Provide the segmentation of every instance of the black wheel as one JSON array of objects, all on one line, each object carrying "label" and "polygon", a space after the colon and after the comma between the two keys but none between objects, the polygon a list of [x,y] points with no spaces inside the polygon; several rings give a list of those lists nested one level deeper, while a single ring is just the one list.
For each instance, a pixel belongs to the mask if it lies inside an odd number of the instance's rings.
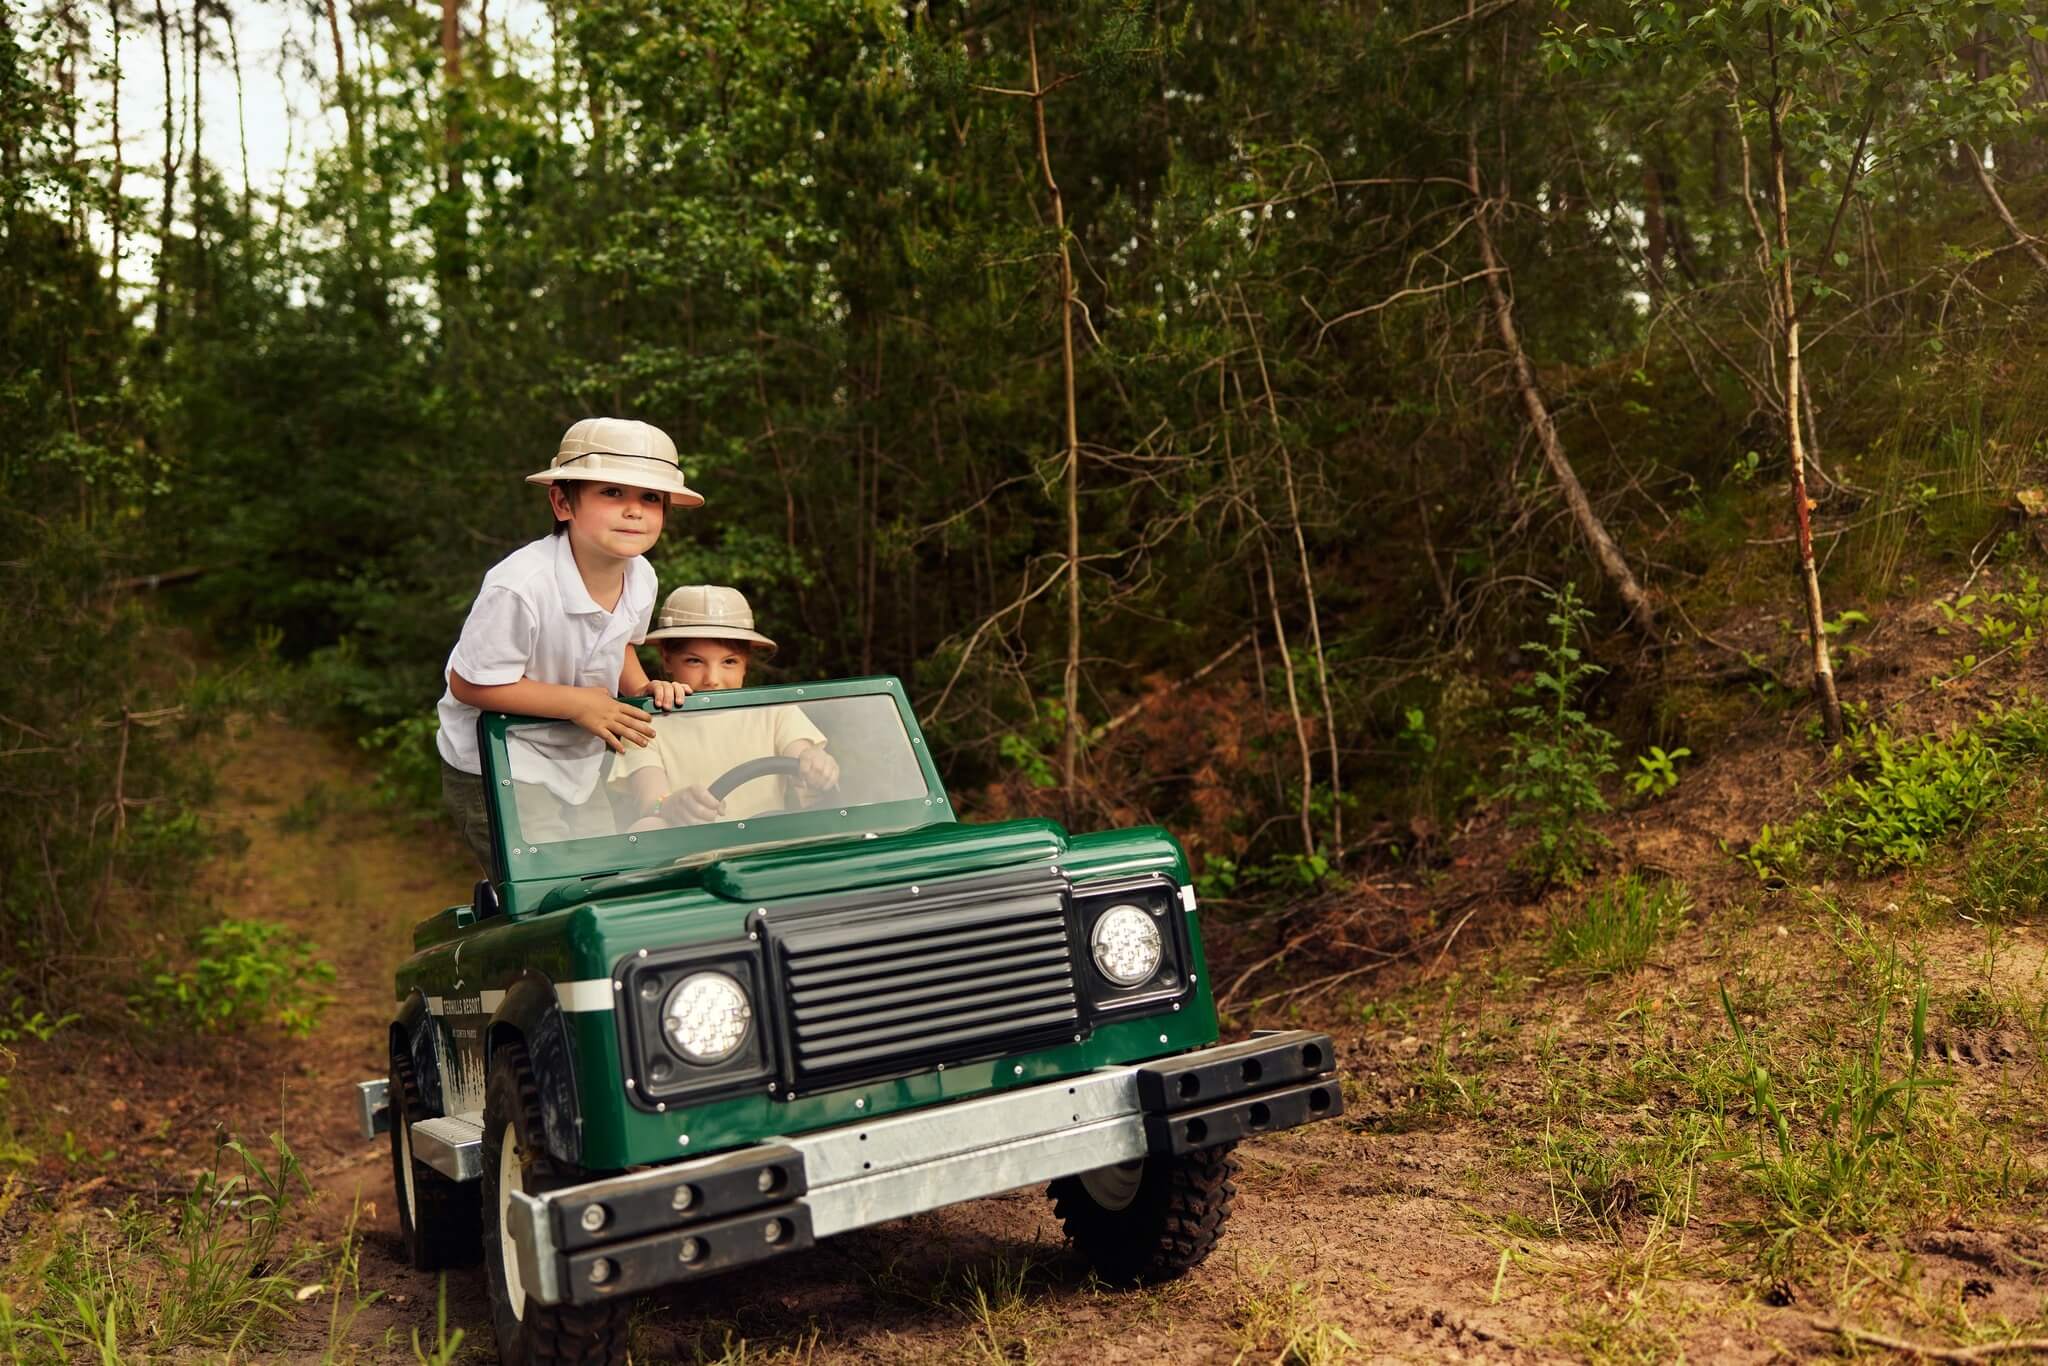
[{"label": "black wheel", "polygon": [[1117,1285],[1151,1284],[1177,1278],[1205,1260],[1213,1250],[1230,1213],[1237,1167],[1228,1144],[1175,1157],[1154,1156],[1055,1180],[1047,1189],[1068,1237],[1102,1280]]},{"label": "black wheel", "polygon": [[506,1042],[496,1050],[487,1081],[482,1158],[483,1253],[499,1355],[505,1366],[529,1366],[540,1363],[626,1363],[630,1298],[623,1296],[590,1306],[544,1305],[530,1297],[522,1283],[515,1250],[506,1232],[505,1215],[513,1189],[534,1194],[579,1180],[583,1174],[554,1161],[545,1154],[538,1092],[524,1046]]},{"label": "black wheel", "polygon": [[481,1200],[476,1184],[455,1182],[418,1159],[411,1145],[411,1126],[427,1118],[410,1059],[394,1055],[388,1083],[392,1169],[401,1236],[408,1261],[416,1270],[431,1271],[474,1264],[480,1256]]}]

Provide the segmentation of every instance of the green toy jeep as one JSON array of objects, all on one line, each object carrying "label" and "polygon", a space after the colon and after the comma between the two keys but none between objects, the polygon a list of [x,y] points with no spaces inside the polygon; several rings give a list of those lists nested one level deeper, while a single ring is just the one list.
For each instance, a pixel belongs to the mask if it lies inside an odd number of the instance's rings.
[{"label": "green toy jeep", "polygon": [[[1176,1277],[1208,1256],[1229,1213],[1235,1141],[1341,1113],[1330,1038],[1295,1030],[1221,1047],[1184,851],[1158,827],[1073,836],[1047,820],[958,823],[899,682],[880,678],[702,693],[654,720],[661,755],[743,757],[715,776],[665,775],[707,786],[726,818],[692,826],[645,818],[618,781],[623,762],[572,725],[485,714],[479,731],[494,828],[493,877],[415,930],[416,953],[398,968],[388,1077],[356,1087],[365,1134],[389,1131],[401,1234],[412,1264],[426,1270],[483,1260],[504,1360],[624,1360],[630,1297],[806,1248],[822,1237],[1045,1181],[1070,1240],[1104,1280],[1126,1284]],[[816,791],[768,739],[794,730],[820,735],[838,770],[835,785]]]}]

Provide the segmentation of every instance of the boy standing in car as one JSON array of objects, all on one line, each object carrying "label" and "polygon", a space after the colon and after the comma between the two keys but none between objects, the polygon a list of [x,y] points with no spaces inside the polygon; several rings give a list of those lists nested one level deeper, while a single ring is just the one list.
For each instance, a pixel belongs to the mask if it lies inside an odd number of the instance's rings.
[{"label": "boy standing in car", "polygon": [[437,709],[444,800],[463,840],[487,872],[491,861],[491,835],[481,775],[477,723],[482,710],[561,719],[588,733],[512,749],[512,778],[523,788],[544,789],[549,800],[529,806],[522,793],[520,811],[532,840],[611,833],[608,802],[592,802],[605,748],[621,752],[646,746],[654,735],[646,714],[617,698],[651,696],[660,709],[673,706],[689,688],[648,679],[633,648],[646,637],[656,591],[655,573],[644,557],[660,535],[668,508],[696,508],[705,500],[685,484],[673,440],[650,423],[595,417],[571,425],[549,467],[526,478],[547,488],[555,532],[514,552],[489,570],[446,666],[447,687]]},{"label": "boy standing in car", "polygon": [[[825,738],[798,706],[693,711],[661,723],[650,746],[624,751],[613,764],[610,782],[624,788],[637,815],[631,830],[745,819],[784,808],[790,800],[837,785],[840,768],[825,747]],[[747,598],[731,587],[694,584],[673,590],[663,604],[659,625],[646,639],[659,644],[667,676],[686,694],[744,687],[748,665],[773,654],[776,642],[758,631]],[[711,783],[749,761],[766,758],[794,760],[795,770],[772,781],[747,781],[720,798],[711,794]]]}]

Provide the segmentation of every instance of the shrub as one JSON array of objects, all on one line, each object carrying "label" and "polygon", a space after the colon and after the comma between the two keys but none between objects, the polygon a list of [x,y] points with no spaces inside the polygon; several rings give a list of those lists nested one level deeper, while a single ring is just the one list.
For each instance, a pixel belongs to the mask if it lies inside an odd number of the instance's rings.
[{"label": "shrub", "polygon": [[211,1033],[237,1032],[268,1020],[295,1038],[308,1036],[330,998],[318,993],[315,986],[335,980],[335,968],[315,956],[309,943],[285,927],[257,921],[227,919],[201,929],[193,938],[194,964],[179,971],[159,970],[130,1002],[146,1019],[168,1018]]},{"label": "shrub", "polygon": [[1510,825],[1535,828],[1536,836],[1521,858],[1539,886],[1574,885],[1587,873],[1597,852],[1609,842],[1587,822],[1589,816],[1610,809],[1600,789],[1601,780],[1614,772],[1616,737],[1591,722],[1574,704],[1586,685],[1604,670],[1587,662],[1574,642],[1590,614],[1577,597],[1575,585],[1568,583],[1550,598],[1550,638],[1523,644],[1541,663],[1532,680],[1517,690],[1524,702],[1510,711],[1509,753],[1498,792],[1513,804]]},{"label": "shrub", "polygon": [[1737,858],[1766,880],[1800,872],[1810,854],[1829,854],[1847,860],[1857,873],[1866,874],[1922,863],[1941,840],[1967,829],[2012,786],[2018,762],[2048,754],[2048,708],[2025,696],[2010,706],[1995,706],[1952,734],[1897,738],[1880,724],[1856,728],[1835,753],[1852,763],[1851,772],[1821,792],[1818,806],[1784,827],[1766,826]]}]

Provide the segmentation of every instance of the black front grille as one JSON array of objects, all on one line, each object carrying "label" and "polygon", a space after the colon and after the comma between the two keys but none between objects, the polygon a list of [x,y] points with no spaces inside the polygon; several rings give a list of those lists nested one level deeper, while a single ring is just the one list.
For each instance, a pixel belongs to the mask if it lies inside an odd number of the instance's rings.
[{"label": "black front grille", "polygon": [[1040,878],[1028,887],[965,887],[891,899],[890,904],[812,914],[782,925],[771,912],[768,929],[778,962],[790,1060],[797,1089],[807,1091],[1069,1040],[1082,1031],[1073,955],[1072,916],[1064,883]]}]

